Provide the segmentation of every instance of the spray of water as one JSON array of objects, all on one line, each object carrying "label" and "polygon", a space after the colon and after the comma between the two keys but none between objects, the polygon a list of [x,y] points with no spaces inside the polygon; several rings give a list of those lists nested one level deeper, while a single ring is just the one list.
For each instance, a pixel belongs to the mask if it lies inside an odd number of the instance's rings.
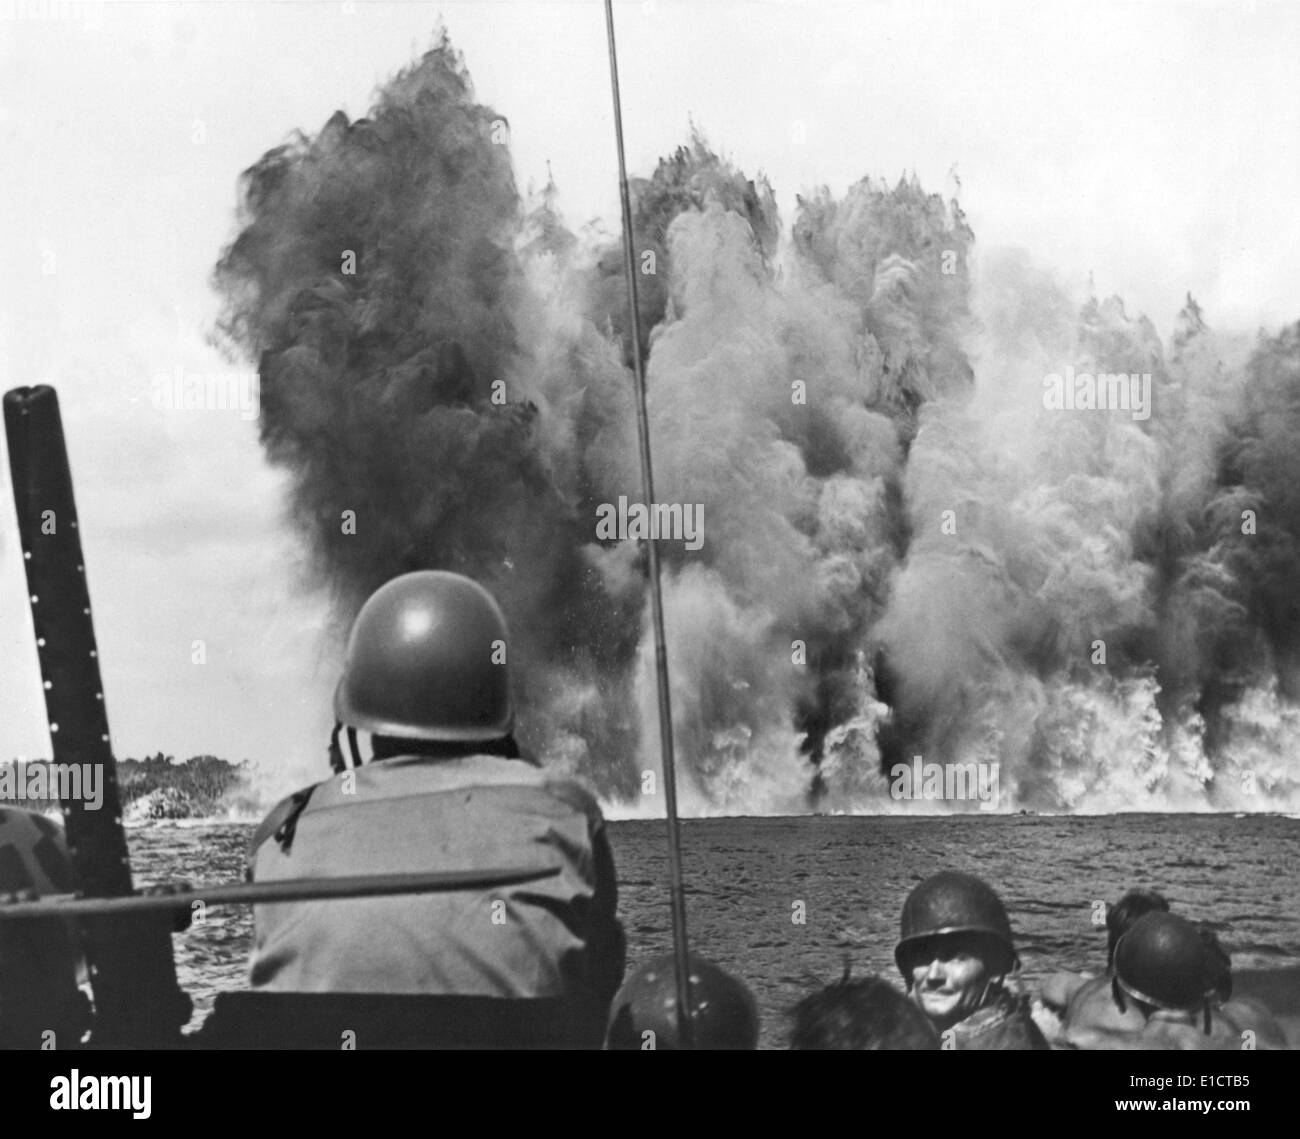
[{"label": "spray of water", "polygon": [[[697,134],[632,190],[659,500],[703,508],[703,545],[664,540],[665,600],[685,807],[693,812],[888,809],[889,768],[908,759],[999,762],[1004,809],[1291,808],[1300,795],[1292,759],[1300,730],[1300,614],[1291,580],[1300,550],[1300,326],[1252,345],[1214,334],[1190,297],[1170,346],[1117,300],[1078,302],[1024,254],[986,255],[975,273],[972,234],[958,206],[905,179],[893,187],[865,178],[839,199],[822,189],[802,198],[787,234],[766,180],[747,178]],[[504,118],[476,102],[463,62],[446,40],[382,88],[368,119],[343,116],[268,153],[243,175],[239,232],[216,266],[224,340],[259,363],[265,451],[294,474],[293,512],[343,625],[375,586],[409,568],[450,568],[483,580],[509,613],[524,743],[617,801],[635,800],[656,750],[642,561],[636,544],[596,536],[597,508],[638,496],[625,299],[617,243],[567,230],[553,183],[525,200],[513,182]],[[1065,369],[1151,376],[1151,412],[1054,410],[1044,402],[1044,377]]]}]

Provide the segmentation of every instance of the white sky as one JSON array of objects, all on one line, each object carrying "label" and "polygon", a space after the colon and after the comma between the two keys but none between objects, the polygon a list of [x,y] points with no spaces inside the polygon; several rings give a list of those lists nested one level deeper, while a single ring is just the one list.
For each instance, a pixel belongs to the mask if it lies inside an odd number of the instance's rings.
[{"label": "white sky", "polygon": [[[223,244],[232,236],[236,175],[297,127],[314,133],[336,108],[360,118],[376,85],[427,47],[440,13],[473,74],[479,99],[509,118],[518,183],[544,182],[549,161],[571,226],[599,215],[616,224],[616,184],[602,6],[597,0],[451,3],[181,2],[48,3],[0,0],[0,209],[4,272],[0,280],[0,382],[57,385],[68,430],[116,752],[250,757],[283,784],[321,775],[338,647],[326,629],[323,603],[304,592],[280,476],[262,464],[255,426],[233,412],[165,412],[150,404],[150,378],[162,373],[230,370],[204,341],[217,307],[207,279]],[[1166,332],[1189,289],[1217,327],[1274,326],[1300,317],[1300,72],[1300,5],[1281,3],[832,3],[636,0],[616,5],[629,162],[636,174],[687,138],[689,118],[745,171],[770,176],[788,226],[796,193],[823,182],[839,193],[859,177],[916,171],[926,188],[950,194],[955,165],[979,248],[1018,244],[1077,284],[1092,274],[1099,294],[1119,293]],[[49,753],[6,468],[0,475],[0,759]],[[206,641],[207,664],[191,664],[192,641]]]}]

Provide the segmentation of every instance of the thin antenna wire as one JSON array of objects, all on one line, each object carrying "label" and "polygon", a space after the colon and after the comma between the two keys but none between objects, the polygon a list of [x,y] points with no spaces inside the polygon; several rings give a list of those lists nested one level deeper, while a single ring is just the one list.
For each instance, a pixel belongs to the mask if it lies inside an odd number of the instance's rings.
[{"label": "thin antenna wire", "polygon": [[[646,539],[652,612],[661,750],[666,802],[671,908],[676,978],[678,1037],[681,1048],[693,1047],[689,986],[689,962],[677,806],[672,720],[658,553],[655,539]],[[605,7],[619,173],[625,268],[628,293],[642,480],[645,505],[651,510],[655,502],[645,384],[642,360],[630,198],[626,168],[612,6],[612,0],[605,0]]]}]

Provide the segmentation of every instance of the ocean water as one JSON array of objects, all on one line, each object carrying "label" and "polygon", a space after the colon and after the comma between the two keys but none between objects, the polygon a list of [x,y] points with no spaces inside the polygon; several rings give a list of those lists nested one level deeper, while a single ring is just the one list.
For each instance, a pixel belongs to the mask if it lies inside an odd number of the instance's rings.
[{"label": "ocean water", "polygon": [[[902,901],[915,882],[944,867],[977,873],[1000,891],[1016,931],[1026,983],[1060,969],[1099,971],[1105,964],[1105,935],[1092,921],[1096,901],[1112,902],[1133,885],[1157,888],[1187,917],[1212,923],[1238,970],[1267,971],[1296,986],[1300,968],[1300,821],[1278,816],[1130,814],[1086,817],[1001,816],[713,818],[682,822],[688,929],[692,950],[715,960],[747,981],[758,999],[763,1020],[762,1046],[781,1047],[788,1029],[787,1010],[805,991],[839,977],[848,961],[855,974],[879,973],[897,980],[892,954]],[[620,913],[627,932],[630,967],[671,947],[664,824],[645,820],[610,823],[620,889]],[[128,832],[139,884],[178,879],[200,882],[239,880],[252,825],[190,822],[139,827]],[[195,1026],[209,1010],[218,991],[243,987],[251,925],[251,909],[209,909],[206,922],[174,938],[180,981],[196,1002]]]}]

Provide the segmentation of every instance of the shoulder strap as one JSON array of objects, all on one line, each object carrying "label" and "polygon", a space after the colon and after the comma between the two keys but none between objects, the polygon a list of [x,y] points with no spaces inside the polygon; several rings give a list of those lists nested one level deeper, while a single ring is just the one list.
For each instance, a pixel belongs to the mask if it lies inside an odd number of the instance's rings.
[{"label": "shoulder strap", "polygon": [[293,794],[279,803],[267,816],[257,828],[250,843],[246,875],[251,882],[253,864],[258,850],[267,839],[273,836],[286,854],[291,847],[296,829],[297,821],[319,784],[314,784]]}]

